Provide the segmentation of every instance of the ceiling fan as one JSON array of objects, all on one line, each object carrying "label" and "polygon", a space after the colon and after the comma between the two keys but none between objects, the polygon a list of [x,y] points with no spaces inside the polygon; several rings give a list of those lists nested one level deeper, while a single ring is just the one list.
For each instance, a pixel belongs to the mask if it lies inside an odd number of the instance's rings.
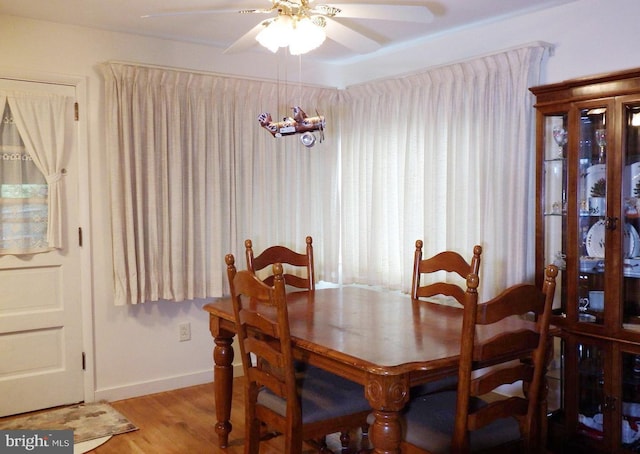
[{"label": "ceiling fan", "polygon": [[[361,54],[373,52],[381,47],[380,43],[343,24],[339,20],[343,18],[366,19],[427,23],[433,21],[433,14],[426,6],[416,5],[347,3],[327,4],[315,4],[315,0],[269,0],[270,7],[234,10],[217,8],[181,11],[172,11],[149,14],[141,17],[146,18],[165,16],[197,14],[226,14],[230,13],[271,15],[271,17],[261,21],[228,47],[224,52],[228,53],[244,51],[256,44],[256,38],[264,46],[275,52],[277,47],[264,44],[262,38],[268,30],[273,36],[275,29],[284,25],[300,32],[299,36],[305,33],[305,39],[312,33],[321,34],[315,47],[321,44],[325,36],[354,51]],[[305,53],[308,49],[297,53]]]}]

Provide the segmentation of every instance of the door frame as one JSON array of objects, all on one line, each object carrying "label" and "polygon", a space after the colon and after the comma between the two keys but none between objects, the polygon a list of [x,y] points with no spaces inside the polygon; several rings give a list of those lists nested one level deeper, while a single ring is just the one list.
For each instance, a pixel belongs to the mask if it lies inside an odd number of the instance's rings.
[{"label": "door frame", "polygon": [[87,90],[88,76],[70,75],[14,69],[0,67],[0,78],[29,82],[35,82],[70,86],[75,88],[79,114],[77,123],[78,183],[78,228],[82,228],[83,236],[82,247],[80,247],[80,298],[82,337],[82,349],[84,353],[83,393],[85,402],[95,401],[95,354],[93,338],[93,285],[91,277],[93,273],[93,267],[91,241],[90,187],[89,182],[90,169],[89,164],[88,115]]}]

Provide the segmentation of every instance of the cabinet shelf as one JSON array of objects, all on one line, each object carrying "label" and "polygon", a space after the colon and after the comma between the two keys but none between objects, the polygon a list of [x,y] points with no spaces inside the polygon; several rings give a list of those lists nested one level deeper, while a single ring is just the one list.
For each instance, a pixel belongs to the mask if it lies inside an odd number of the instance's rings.
[{"label": "cabinet shelf", "polygon": [[626,330],[638,332],[640,332],[640,323],[623,323],[623,328]]}]

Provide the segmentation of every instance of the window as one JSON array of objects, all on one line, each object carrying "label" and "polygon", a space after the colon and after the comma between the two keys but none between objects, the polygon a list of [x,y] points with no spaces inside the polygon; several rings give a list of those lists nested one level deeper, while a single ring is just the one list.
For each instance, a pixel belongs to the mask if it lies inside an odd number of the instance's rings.
[{"label": "window", "polygon": [[19,133],[8,104],[6,102],[0,124],[0,253],[14,253],[20,251],[30,251],[47,248],[48,192],[48,186],[44,176],[38,169],[27,151]]}]

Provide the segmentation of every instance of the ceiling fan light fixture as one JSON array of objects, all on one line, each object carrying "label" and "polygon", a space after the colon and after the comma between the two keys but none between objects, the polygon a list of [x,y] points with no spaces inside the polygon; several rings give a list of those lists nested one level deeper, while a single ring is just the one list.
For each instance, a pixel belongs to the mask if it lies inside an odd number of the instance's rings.
[{"label": "ceiling fan light fixture", "polygon": [[281,15],[274,19],[264,22],[264,27],[256,37],[256,40],[264,47],[265,47],[274,53],[281,47],[285,47],[289,45],[291,41],[293,32],[293,26],[291,17],[285,15]]},{"label": "ceiling fan light fixture", "polygon": [[299,55],[304,54],[320,46],[326,40],[326,34],[323,28],[317,25],[309,18],[305,17],[297,21],[291,35],[291,40],[289,46],[291,55]]},{"label": "ceiling fan light fixture", "polygon": [[277,52],[279,48],[288,46],[292,55],[299,55],[304,54],[320,46],[326,40],[326,34],[323,27],[326,23],[322,17],[318,18],[298,15],[281,14],[273,19],[263,22],[264,28],[257,34],[256,39],[260,45],[267,48],[273,53]]}]

